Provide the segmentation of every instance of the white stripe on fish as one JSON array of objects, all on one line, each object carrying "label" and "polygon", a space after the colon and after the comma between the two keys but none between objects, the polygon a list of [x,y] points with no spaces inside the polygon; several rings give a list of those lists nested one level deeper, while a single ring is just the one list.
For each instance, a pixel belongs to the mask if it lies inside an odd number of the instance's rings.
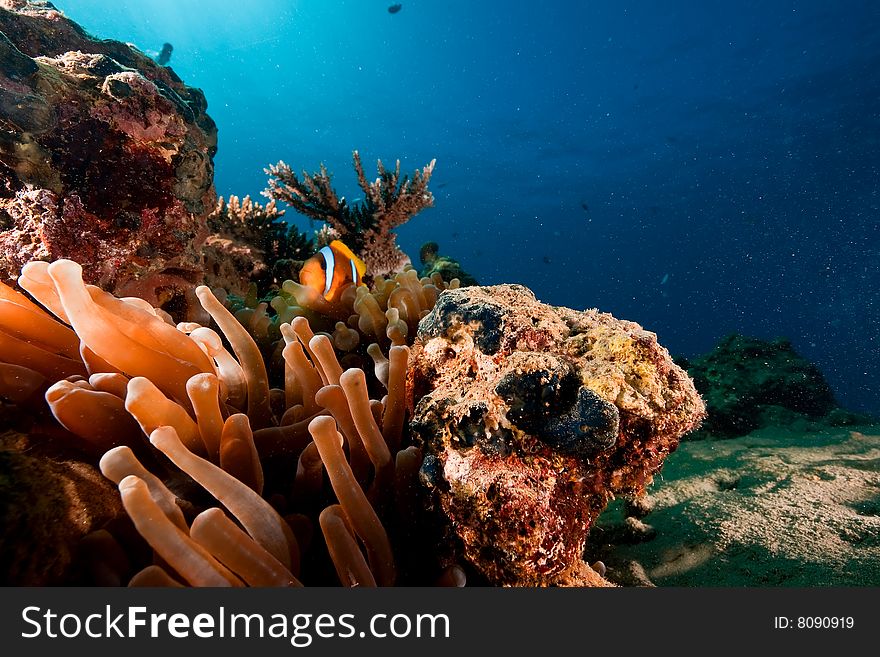
[{"label": "white stripe on fish", "polygon": [[324,246],[319,252],[324,258],[326,266],[325,271],[325,279],[326,279],[324,292],[323,293],[325,297],[329,294],[333,280],[333,274],[335,270],[335,257],[332,250],[329,246]]}]

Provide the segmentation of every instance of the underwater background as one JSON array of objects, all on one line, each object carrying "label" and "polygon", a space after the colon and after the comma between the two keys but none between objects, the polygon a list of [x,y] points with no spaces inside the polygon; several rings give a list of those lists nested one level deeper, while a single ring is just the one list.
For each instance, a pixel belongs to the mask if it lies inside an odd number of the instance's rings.
[{"label": "underwater background", "polygon": [[[645,325],[676,356],[704,354],[724,335],[735,332],[762,338],[787,336],[798,352],[821,368],[844,408],[880,414],[880,311],[878,157],[880,134],[880,6],[875,2],[531,2],[475,3],[462,0],[409,0],[391,14],[388,1],[55,0],[54,4],[93,35],[130,42],[154,57],[166,41],[174,46],[169,64],[187,84],[203,89],[220,132],[215,179],[217,194],[259,197],[267,182],[263,168],[283,158],[295,171],[315,171],[325,162],[341,195],[359,196],[350,156],[357,148],[369,173],[376,157],[411,170],[438,159],[431,183],[436,205],[398,229],[400,246],[417,262],[420,244],[433,239],[482,284],[517,282],[532,288],[542,302],[578,308],[595,307]],[[309,220],[290,211],[285,217],[308,231]]]}]

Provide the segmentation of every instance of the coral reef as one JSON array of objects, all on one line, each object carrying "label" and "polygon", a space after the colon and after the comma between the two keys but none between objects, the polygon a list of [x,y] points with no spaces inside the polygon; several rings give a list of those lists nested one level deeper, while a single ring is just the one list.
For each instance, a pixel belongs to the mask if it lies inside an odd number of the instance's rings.
[{"label": "coral reef", "polygon": [[301,179],[283,160],[265,170],[271,177],[265,195],[272,200],[285,202],[302,214],[327,224],[322,233],[324,240],[341,239],[365,262],[370,274],[386,276],[403,270],[411,261],[397,246],[394,228],[406,222],[420,211],[433,205],[433,196],[427,187],[435,164],[434,160],[410,177],[405,175],[401,180],[399,159],[393,171],[386,169],[380,159],[377,164],[379,176],[373,183],[366,179],[358,152],[354,150],[353,159],[359,185],[364,193],[364,200],[353,205],[338,196],[331,184],[331,176],[322,163],[319,172],[312,174],[303,173]]},{"label": "coral reef", "polygon": [[220,197],[214,210],[208,217],[208,227],[210,234],[203,245],[205,278],[204,283],[213,288],[222,288],[231,294],[246,296],[252,283],[263,293],[279,288],[282,282],[295,276],[298,264],[313,254],[314,244],[294,227],[283,221],[284,211],[277,209],[274,200],[264,206],[253,201],[247,196],[242,199],[232,195],[227,201]]},{"label": "coral reef", "polygon": [[442,544],[453,561],[463,556],[492,584],[549,585],[582,567],[581,557],[589,527],[613,496],[640,494],[683,435],[697,426],[704,415],[704,405],[685,372],[676,366],[653,334],[632,323],[593,310],[581,312],[541,304],[526,287],[505,285],[447,290],[420,325],[409,374],[409,392],[414,409],[411,426],[426,455],[420,477],[432,491],[435,505],[448,520]]},{"label": "coral reef", "polygon": [[[0,431],[0,509],[6,530],[0,543],[5,581],[17,584],[89,584],[253,586],[438,584],[608,586],[603,564],[582,561],[584,542],[595,518],[613,496],[639,496],[683,435],[699,424],[705,409],[690,380],[647,330],[603,313],[548,307],[519,285],[483,288],[432,245],[422,250],[423,277],[396,245],[393,229],[434,203],[428,187],[435,161],[407,176],[378,164],[378,179],[368,182],[357,151],[352,157],[364,200],[351,204],[336,195],[327,169],[299,178],[283,161],[271,167],[265,207],[246,197],[215,200],[212,178],[217,134],[202,94],[129,45],[92,38],[46,1],[0,0]],[[342,282],[331,297],[294,279],[313,245],[284,221],[277,200],[324,224],[317,242],[341,238],[367,263],[366,285]]]},{"label": "coral reef", "polygon": [[708,416],[701,429],[689,437],[715,437],[726,438],[743,435],[761,427],[800,423],[807,429],[809,421],[818,421],[833,425],[850,424],[865,420],[838,407],[831,389],[819,369],[796,353],[787,339],[769,341],[733,334],[722,339],[711,352],[692,360],[678,359],[679,364],[687,370],[706,402]]},{"label": "coral reef", "polygon": [[419,256],[423,267],[419,275],[423,277],[432,277],[435,273],[440,275],[444,281],[458,279],[462,287],[478,284],[477,280],[463,269],[459,262],[447,256],[439,255],[439,245],[435,242],[427,242],[421,246]]},{"label": "coral reef", "polygon": [[0,124],[0,278],[13,281],[22,265],[31,260],[73,259],[83,264],[89,281],[121,295],[136,295],[163,307],[191,307],[194,300],[184,292],[202,279],[201,245],[206,235],[205,217],[214,205],[213,158],[216,148],[216,126],[207,114],[204,94],[183,84],[170,68],[161,66],[134,48],[120,42],[94,39],[46,2],[0,1]]},{"label": "coral reef", "polygon": [[[213,328],[188,321],[174,326],[167,314],[138,299],[118,299],[82,281],[82,268],[70,260],[26,264],[18,282],[43,308],[8,286],[0,286],[0,335],[4,341],[0,396],[15,408],[45,400],[27,432],[36,439],[79,451],[118,487],[121,504],[97,513],[88,499],[63,495],[63,507],[105,520],[77,544],[80,560],[52,581],[106,582],[175,585],[287,585],[339,583],[354,585],[498,583],[503,584],[608,585],[579,558],[588,526],[611,494],[638,493],[702,411],[698,397],[650,333],[605,315],[542,307],[524,287],[455,289],[436,278],[419,280],[412,269],[346,296],[351,316],[328,333],[317,333],[303,315],[277,325],[281,339],[264,354],[247,329],[204,285],[194,291]],[[420,327],[415,361],[410,364],[411,325]],[[450,385],[459,385],[460,404],[453,399]],[[411,427],[406,409],[416,407]],[[423,505],[438,500],[433,513]]]}]

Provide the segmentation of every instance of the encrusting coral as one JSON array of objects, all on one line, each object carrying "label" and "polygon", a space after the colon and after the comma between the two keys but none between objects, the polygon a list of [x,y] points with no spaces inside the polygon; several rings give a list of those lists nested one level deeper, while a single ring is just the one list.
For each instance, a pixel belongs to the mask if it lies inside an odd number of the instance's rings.
[{"label": "encrusting coral", "polygon": [[301,179],[283,160],[265,170],[271,177],[265,195],[274,201],[284,201],[300,213],[326,223],[324,238],[341,239],[366,263],[368,271],[376,275],[389,275],[403,270],[411,261],[396,245],[396,234],[391,230],[407,221],[419,212],[433,205],[433,194],[427,189],[436,160],[409,176],[401,176],[399,159],[393,171],[386,169],[380,159],[377,164],[379,176],[373,183],[366,179],[358,152],[354,150],[353,159],[359,185],[364,194],[364,200],[353,205],[338,196],[331,183],[331,176],[322,163],[319,172],[311,174],[303,173]]},{"label": "encrusting coral", "polygon": [[690,379],[657,342],[656,336],[638,325],[592,310],[581,312],[542,304],[522,285],[461,288],[445,292],[419,326],[408,377],[414,408],[411,426],[425,455],[421,476],[435,504],[449,520],[439,544],[444,546],[446,563],[470,563],[492,584],[546,585],[584,581],[582,555],[590,526],[614,496],[639,496],[682,436],[700,424],[706,410]]},{"label": "encrusting coral", "polygon": [[195,299],[186,295],[201,278],[201,243],[207,235],[204,218],[214,203],[212,155],[216,152],[216,127],[205,111],[207,104],[200,90],[185,86],[170,68],[161,66],[128,45],[117,41],[93,39],[49,3],[1,0],[0,12],[0,119],[4,135],[0,142],[0,280],[13,281],[22,265],[31,260],[75,259],[85,266],[87,280],[121,296],[138,295],[155,305],[176,306],[184,315]]}]

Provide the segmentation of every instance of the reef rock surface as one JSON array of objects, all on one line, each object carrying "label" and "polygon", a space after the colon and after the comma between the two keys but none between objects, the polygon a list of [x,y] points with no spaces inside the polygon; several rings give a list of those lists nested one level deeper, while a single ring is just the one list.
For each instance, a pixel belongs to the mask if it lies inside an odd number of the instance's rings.
[{"label": "reef rock surface", "polygon": [[640,494],[685,433],[695,428],[705,415],[704,405],[687,374],[676,365],[651,331],[595,310],[579,311],[543,304],[527,289],[518,284],[445,290],[431,313],[421,320],[410,365],[408,389],[413,407],[412,428],[426,455],[420,476],[445,524],[443,543],[451,546],[448,561],[464,560],[492,584],[519,586],[597,584],[604,580],[584,566],[582,555],[591,524],[613,496]]},{"label": "reef rock surface", "polygon": [[207,235],[206,216],[214,208],[213,156],[216,151],[216,126],[206,113],[207,102],[200,90],[185,86],[170,68],[161,66],[131,46],[117,41],[94,39],[46,1],[0,0],[0,263],[0,278],[8,281],[17,276],[22,265],[31,260],[73,259],[82,264],[89,281],[119,295],[138,295],[162,307],[202,280],[201,245]]},{"label": "reef rock surface", "polygon": [[80,569],[88,568],[88,559],[84,558],[82,538],[124,515],[121,504],[112,484],[93,467],[77,459],[56,452],[43,441],[38,442],[16,432],[1,432],[0,437],[0,525],[3,529],[0,535],[0,586],[39,586],[75,583],[82,574],[72,565],[77,562]]},{"label": "reef rock surface", "polygon": [[702,427],[688,439],[705,437],[726,438],[745,435],[761,427],[807,425],[812,422],[841,426],[866,422],[868,418],[858,416],[838,407],[831,388],[819,368],[799,355],[787,339],[781,338],[770,341],[735,334],[724,337],[709,353],[689,361],[678,361],[688,372],[707,404],[708,416]]}]

